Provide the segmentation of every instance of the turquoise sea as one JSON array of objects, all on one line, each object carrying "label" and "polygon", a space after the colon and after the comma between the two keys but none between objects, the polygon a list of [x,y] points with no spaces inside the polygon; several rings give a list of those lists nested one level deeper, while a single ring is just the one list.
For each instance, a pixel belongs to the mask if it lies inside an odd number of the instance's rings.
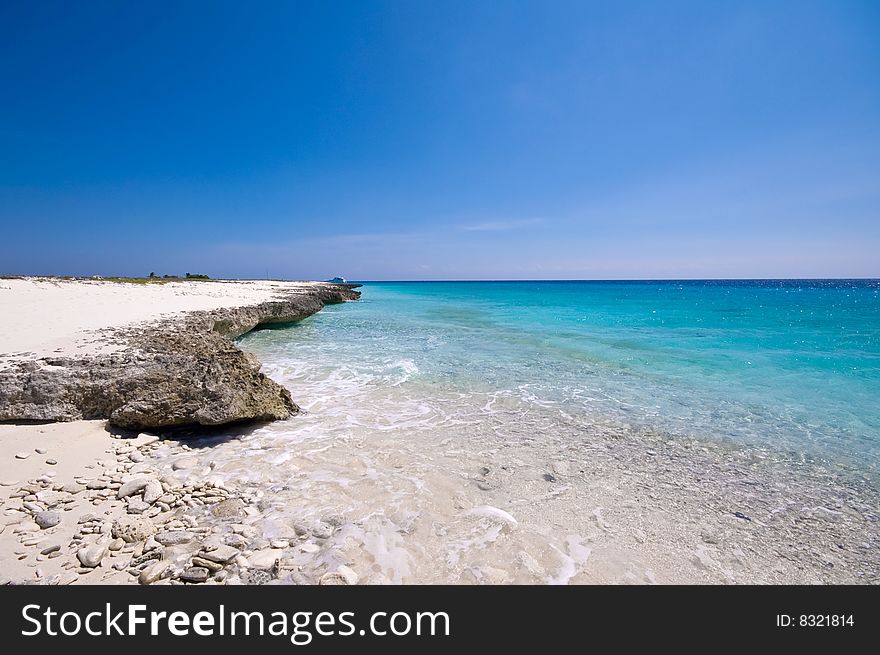
[{"label": "turquoise sea", "polygon": [[[426,423],[449,430],[460,424],[456,412],[474,416],[467,408],[489,409],[496,403],[516,403],[518,411],[506,414],[511,422],[527,415],[551,417],[530,423],[536,432],[554,430],[552,416],[654,430],[828,460],[875,473],[880,462],[880,280],[768,280],[762,281],[366,282],[361,301],[329,307],[299,324],[254,332],[241,339],[243,346],[259,355],[270,375],[285,384],[308,413],[336,413],[327,429],[344,430],[353,425],[378,430],[421,428]],[[493,427],[503,439],[505,426],[496,422]]]}]

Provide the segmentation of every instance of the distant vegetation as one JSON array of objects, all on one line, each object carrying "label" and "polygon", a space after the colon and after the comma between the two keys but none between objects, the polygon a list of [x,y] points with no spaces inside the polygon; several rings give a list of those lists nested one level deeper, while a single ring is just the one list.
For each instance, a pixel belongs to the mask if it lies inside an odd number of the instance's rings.
[{"label": "distant vegetation", "polygon": [[[158,275],[154,272],[150,272],[148,276],[142,277],[111,276],[107,277],[97,275],[88,277],[74,276],[45,276],[48,277],[55,277],[62,280],[95,280],[124,283],[139,284],[160,284],[169,282],[189,280],[196,281],[210,280],[209,275],[201,274],[186,273],[184,277],[177,275]],[[1,274],[0,279],[18,279],[28,276],[11,275]]]},{"label": "distant vegetation", "polygon": [[145,278],[127,277],[99,277],[97,276],[92,279],[112,282],[136,284],[160,284],[171,281],[173,280],[156,277],[151,278],[149,277]]},{"label": "distant vegetation", "polygon": [[95,279],[100,279],[113,282],[119,282],[137,284],[160,284],[170,282],[188,280],[198,281],[211,279],[208,275],[187,273],[183,276],[165,274],[161,276],[154,272],[150,272],[148,276],[140,278],[134,277],[103,277],[95,276]]}]

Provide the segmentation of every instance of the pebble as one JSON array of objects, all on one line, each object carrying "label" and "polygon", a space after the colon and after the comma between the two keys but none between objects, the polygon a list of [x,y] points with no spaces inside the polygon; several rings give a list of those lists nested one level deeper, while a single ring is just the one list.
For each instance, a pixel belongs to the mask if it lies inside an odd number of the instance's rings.
[{"label": "pebble", "polygon": [[272,580],[272,574],[267,571],[258,569],[249,571],[243,576],[243,579],[246,584],[253,585],[261,585],[266,584]]},{"label": "pebble", "polygon": [[274,539],[270,541],[270,548],[287,549],[290,545],[289,540],[285,539]]},{"label": "pebble", "polygon": [[140,492],[144,489],[151,480],[150,478],[136,478],[127,482],[126,482],[119,487],[116,495],[117,499],[122,499]]},{"label": "pebble", "polygon": [[141,514],[145,512],[151,508],[150,504],[142,500],[138,499],[133,499],[128,503],[127,510],[128,514]]},{"label": "pebble", "polygon": [[145,459],[144,455],[138,451],[134,451],[130,453],[128,458],[131,462],[136,463],[142,463]]},{"label": "pebble", "polygon": [[77,556],[83,567],[94,568],[98,566],[107,553],[107,545],[103,544],[94,544],[94,545],[82,548],[77,552]]},{"label": "pebble", "polygon": [[209,551],[205,550],[200,553],[199,556],[210,561],[222,564],[228,563],[236,557],[241,552],[236,548],[223,544],[218,546],[214,549]]},{"label": "pebble", "polygon": [[30,453],[26,452],[18,452],[20,453],[16,453],[15,458],[18,459],[22,460],[26,459],[30,457]]},{"label": "pebble", "polygon": [[115,552],[120,550],[125,546],[125,541],[120,538],[115,538],[109,545],[109,550]]},{"label": "pebble", "polygon": [[249,525],[241,524],[234,524],[231,526],[233,533],[243,536],[244,538],[251,539],[257,536],[260,532],[254,527]]},{"label": "pebble", "polygon": [[338,567],[335,571],[326,573],[319,578],[319,585],[356,585],[358,581],[359,577],[355,571],[344,565]]},{"label": "pebble", "polygon": [[41,556],[42,555],[48,555],[54,552],[60,551],[61,547],[59,544],[56,544],[48,547],[40,551]]},{"label": "pebble", "polygon": [[163,551],[155,549],[132,558],[129,564],[133,567],[138,567],[148,562],[155,560],[162,560]]},{"label": "pebble", "polygon": [[37,454],[45,454],[47,453],[47,449],[45,448],[39,447],[34,449]]},{"label": "pebble", "polygon": [[218,563],[204,558],[202,557],[196,556],[192,558],[192,566],[197,567],[205,568],[212,572],[216,573],[223,569],[223,564]]},{"label": "pebble", "polygon": [[186,470],[192,468],[196,463],[194,459],[190,458],[182,458],[175,461],[172,465],[172,470]]},{"label": "pebble", "polygon": [[312,543],[304,543],[299,546],[300,550],[305,553],[313,554],[318,552],[321,548],[316,544]]},{"label": "pebble", "polygon": [[76,494],[80,493],[86,489],[85,485],[82,485],[74,483],[67,483],[62,486],[60,490],[65,493],[72,494]]},{"label": "pebble", "polygon": [[221,501],[212,507],[211,510],[212,515],[218,518],[227,518],[241,516],[245,515],[245,505],[240,499],[234,498]]},{"label": "pebble", "polygon": [[151,505],[164,495],[164,492],[160,483],[156,480],[150,480],[145,486],[143,492],[143,502],[147,503]]},{"label": "pebble", "polygon": [[191,532],[183,530],[174,530],[172,531],[162,531],[154,535],[155,540],[160,544],[165,545],[178,545],[191,542],[196,536]]},{"label": "pebble", "polygon": [[240,549],[245,549],[249,545],[249,541],[242,536],[238,534],[232,533],[228,533],[223,536],[223,543]]},{"label": "pebble", "polygon": [[311,528],[312,535],[319,539],[326,539],[332,536],[334,531],[334,527],[327,523],[323,522],[319,522]]},{"label": "pebble", "polygon": [[270,547],[269,540],[265,538],[260,536],[252,540],[249,546],[251,549],[257,551],[266,549]]},{"label": "pebble", "polygon": [[138,577],[138,582],[143,585],[148,585],[162,578],[165,573],[170,566],[170,562],[166,560],[159,560],[145,567],[140,573]]},{"label": "pebble", "polygon": [[51,459],[46,459],[45,462],[48,465],[57,465],[57,460],[53,459],[49,458]]},{"label": "pebble", "polygon": [[251,567],[261,569],[268,569],[274,567],[275,561],[283,556],[284,551],[276,549],[270,549],[257,551],[247,557]]},{"label": "pebble", "polygon": [[133,515],[124,515],[117,518],[112,524],[111,533],[114,538],[121,538],[127,543],[142,541],[154,534],[157,530],[153,522],[150,518]]},{"label": "pebble", "polygon": [[57,525],[63,520],[60,513],[52,511],[41,511],[34,515],[34,520],[41,529],[46,529]]},{"label": "pebble", "polygon": [[201,567],[189,567],[180,574],[180,579],[187,582],[199,583],[207,580],[209,571],[205,568]]},{"label": "pebble", "polygon": [[345,520],[343,516],[338,514],[329,514],[322,517],[322,521],[329,524],[335,528],[338,528],[344,524]]}]

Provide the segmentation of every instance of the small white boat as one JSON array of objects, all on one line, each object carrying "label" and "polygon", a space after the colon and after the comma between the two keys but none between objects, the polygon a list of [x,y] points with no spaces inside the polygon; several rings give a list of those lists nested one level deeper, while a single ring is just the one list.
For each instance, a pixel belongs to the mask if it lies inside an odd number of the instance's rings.
[{"label": "small white boat", "polygon": [[331,283],[342,284],[346,284],[347,282],[345,278],[340,276],[338,276],[331,279],[325,281]]}]

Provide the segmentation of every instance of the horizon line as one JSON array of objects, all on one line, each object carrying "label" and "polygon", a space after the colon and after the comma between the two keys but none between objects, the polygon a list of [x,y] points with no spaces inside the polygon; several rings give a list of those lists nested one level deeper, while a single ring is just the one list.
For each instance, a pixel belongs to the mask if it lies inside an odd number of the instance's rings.
[{"label": "horizon line", "polygon": [[354,283],[372,283],[405,282],[419,283],[436,282],[440,283],[449,282],[664,282],[705,281],[880,281],[880,277],[733,277],[649,278],[644,278],[489,278],[445,279],[353,279],[348,281]]},{"label": "horizon line", "polygon": [[[415,283],[484,282],[659,282],[734,281],[880,281],[880,277],[842,277],[695,277],[585,278],[454,278],[420,279],[407,278],[395,279],[350,279],[346,283],[386,283],[395,282]],[[131,279],[149,279],[149,276],[82,274],[6,274],[0,274],[0,279],[31,278],[43,278],[104,279],[108,278]],[[267,277],[210,277],[209,280],[218,281],[291,281],[331,282],[315,278],[277,278]],[[169,279],[187,279],[182,276],[173,276]],[[157,279],[168,279],[158,275]]]}]

